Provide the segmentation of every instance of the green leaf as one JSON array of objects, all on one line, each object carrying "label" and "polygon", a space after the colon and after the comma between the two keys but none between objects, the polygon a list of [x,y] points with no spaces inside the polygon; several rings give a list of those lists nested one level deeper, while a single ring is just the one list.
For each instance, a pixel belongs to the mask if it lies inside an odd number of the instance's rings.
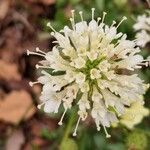
[{"label": "green leaf", "polygon": [[44,70],[51,75],[54,76],[64,75],[66,72],[64,71],[53,71],[55,70],[51,68],[47,69],[44,68],[43,70]]},{"label": "green leaf", "polygon": [[73,139],[69,138],[65,140],[61,146],[60,150],[78,150],[78,147],[76,143]]}]

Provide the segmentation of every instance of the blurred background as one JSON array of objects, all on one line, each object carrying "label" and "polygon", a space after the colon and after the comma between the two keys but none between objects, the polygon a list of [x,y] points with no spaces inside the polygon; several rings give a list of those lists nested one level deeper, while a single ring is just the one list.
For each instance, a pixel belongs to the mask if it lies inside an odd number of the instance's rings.
[{"label": "blurred background", "polygon": [[[133,25],[136,21],[137,16],[142,14],[149,9],[146,0],[0,0],[0,150],[55,150],[59,149],[64,150],[141,150],[150,150],[150,118],[146,117],[141,124],[137,125],[133,131],[129,130],[120,126],[113,129],[109,129],[109,133],[113,136],[109,139],[106,139],[103,132],[97,132],[94,124],[89,117],[85,123],[80,124],[77,137],[73,138],[71,134],[68,133],[69,137],[62,143],[62,141],[66,133],[64,134],[68,121],[69,115],[65,118],[64,125],[60,127],[57,124],[60,117],[60,113],[56,115],[50,114],[46,114],[36,108],[38,103],[41,90],[41,86],[36,84],[33,88],[28,85],[29,81],[36,81],[39,74],[34,67],[41,58],[36,56],[26,56],[26,50],[28,49],[34,52],[36,47],[40,47],[45,52],[49,51],[53,46],[52,41],[54,40],[50,35],[50,30],[46,25],[49,20],[56,30],[60,30],[65,25],[70,25],[68,19],[70,16],[70,10],[74,9],[78,11],[82,10],[86,21],[91,19],[91,8],[96,7],[96,17],[101,16],[103,11],[107,12],[106,22],[110,25],[113,20],[119,21],[123,16],[127,16],[128,20],[123,23],[119,28],[119,31],[126,32],[130,40],[134,39],[135,34],[133,30]],[[143,68],[139,74],[148,84],[150,81],[150,68]],[[145,95],[146,108],[150,108],[150,91],[149,89]],[[142,56],[147,57],[150,53],[150,45],[147,45],[142,51]]]}]

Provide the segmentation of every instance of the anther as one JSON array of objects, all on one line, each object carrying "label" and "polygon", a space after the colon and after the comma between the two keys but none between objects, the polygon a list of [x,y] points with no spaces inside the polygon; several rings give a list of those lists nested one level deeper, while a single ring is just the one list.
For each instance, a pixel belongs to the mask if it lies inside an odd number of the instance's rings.
[{"label": "anther", "polygon": [[64,123],[62,122],[67,110],[66,108],[62,115],[60,121],[59,120],[58,125],[62,125]]},{"label": "anther", "polygon": [[79,117],[76,125],[73,133],[73,136],[76,136],[77,135],[77,131],[79,124],[79,123],[81,119],[81,117]]},{"label": "anther", "polygon": [[51,32],[51,36],[54,36],[55,34],[55,32]]},{"label": "anther", "polygon": [[97,20],[97,25],[101,19],[101,17],[98,17]]},{"label": "anther", "polygon": [[44,102],[40,104],[36,107],[39,109],[41,109],[41,107],[46,103]]},{"label": "anther", "polygon": [[149,62],[147,61],[145,62],[140,63],[137,65],[140,65],[148,67],[149,66]]},{"label": "anther", "polygon": [[47,54],[46,53],[40,50],[39,47],[36,47],[36,52],[39,52],[43,54]]},{"label": "anther", "polygon": [[113,20],[111,27],[113,27],[116,23],[117,22]]}]

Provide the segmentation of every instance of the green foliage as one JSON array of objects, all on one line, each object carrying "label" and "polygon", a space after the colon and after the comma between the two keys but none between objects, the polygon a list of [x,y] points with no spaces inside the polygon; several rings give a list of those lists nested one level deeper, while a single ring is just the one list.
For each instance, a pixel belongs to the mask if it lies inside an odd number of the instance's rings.
[{"label": "green foliage", "polygon": [[126,144],[129,149],[143,150],[147,150],[146,149],[148,145],[148,140],[146,134],[141,130],[136,130],[134,131],[128,135],[126,140]]},{"label": "green foliage", "polygon": [[[52,20],[50,20],[53,27],[58,31],[64,27],[64,25],[70,25],[69,18],[65,14],[65,9],[69,7],[69,8],[74,9],[78,12],[79,11],[83,11],[83,15],[84,19],[88,21],[91,20],[91,8],[94,7],[96,8],[95,14],[95,18],[102,16],[102,12],[105,11],[107,12],[107,17],[106,15],[105,21],[110,25],[114,19],[118,23],[125,15],[128,19],[122,23],[122,25],[117,29],[121,32],[126,33],[129,39],[135,39],[135,34],[133,29],[133,25],[138,14],[142,14],[145,10],[144,5],[141,1],[136,7],[132,7],[135,5],[131,5],[131,1],[125,0],[57,0],[55,7],[56,11],[54,16]],[[87,128],[80,126],[79,131],[78,129],[78,134],[77,138],[72,139],[68,130],[68,137],[62,142],[61,150],[68,150],[122,150],[126,150],[128,146],[128,148],[132,148],[138,150],[144,150],[148,149],[148,139],[150,131],[149,124],[147,120],[139,125],[140,129],[146,129],[147,134],[142,130],[134,131],[129,134],[127,130],[125,135],[123,128],[114,132],[112,130],[112,136],[110,139],[106,139],[101,128],[101,132],[97,132],[94,124]],[[45,129],[41,132],[42,137],[49,140],[53,140],[58,144],[60,139],[63,139],[64,133],[64,126],[62,126],[60,132],[54,131],[55,132],[50,132]],[[140,76],[144,80],[148,83],[150,80],[150,69],[144,68],[142,71],[138,72]],[[49,20],[45,17],[41,22],[44,28],[44,31],[48,32],[51,30],[45,26]],[[150,107],[149,99],[150,97],[150,90],[145,94],[146,103],[146,107]],[[142,50],[142,55],[146,58],[150,53],[147,48],[146,50]],[[80,21],[80,17],[76,12],[75,17],[76,22]],[[77,97],[77,100],[82,94],[79,90]],[[48,70],[51,75],[53,70]],[[68,128],[72,130],[72,126]],[[67,121],[65,125],[67,127]],[[70,113],[67,115],[70,116]],[[72,121],[75,122],[75,119]],[[88,64],[89,66],[92,64]],[[58,72],[63,73],[64,72]]]},{"label": "green foliage", "polygon": [[67,138],[63,143],[60,149],[61,150],[78,150],[78,146],[75,141],[76,140],[70,139],[72,138]]}]

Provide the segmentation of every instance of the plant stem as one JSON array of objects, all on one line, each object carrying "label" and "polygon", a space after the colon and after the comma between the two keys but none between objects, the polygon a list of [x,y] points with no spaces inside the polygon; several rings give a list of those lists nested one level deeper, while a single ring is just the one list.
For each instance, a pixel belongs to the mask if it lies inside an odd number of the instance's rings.
[{"label": "plant stem", "polygon": [[66,128],[65,131],[64,135],[60,144],[60,150],[62,150],[62,146],[63,144],[67,139],[71,131],[73,123],[76,117],[75,115],[76,113],[75,114],[75,110],[74,108],[71,112],[69,120]]}]

